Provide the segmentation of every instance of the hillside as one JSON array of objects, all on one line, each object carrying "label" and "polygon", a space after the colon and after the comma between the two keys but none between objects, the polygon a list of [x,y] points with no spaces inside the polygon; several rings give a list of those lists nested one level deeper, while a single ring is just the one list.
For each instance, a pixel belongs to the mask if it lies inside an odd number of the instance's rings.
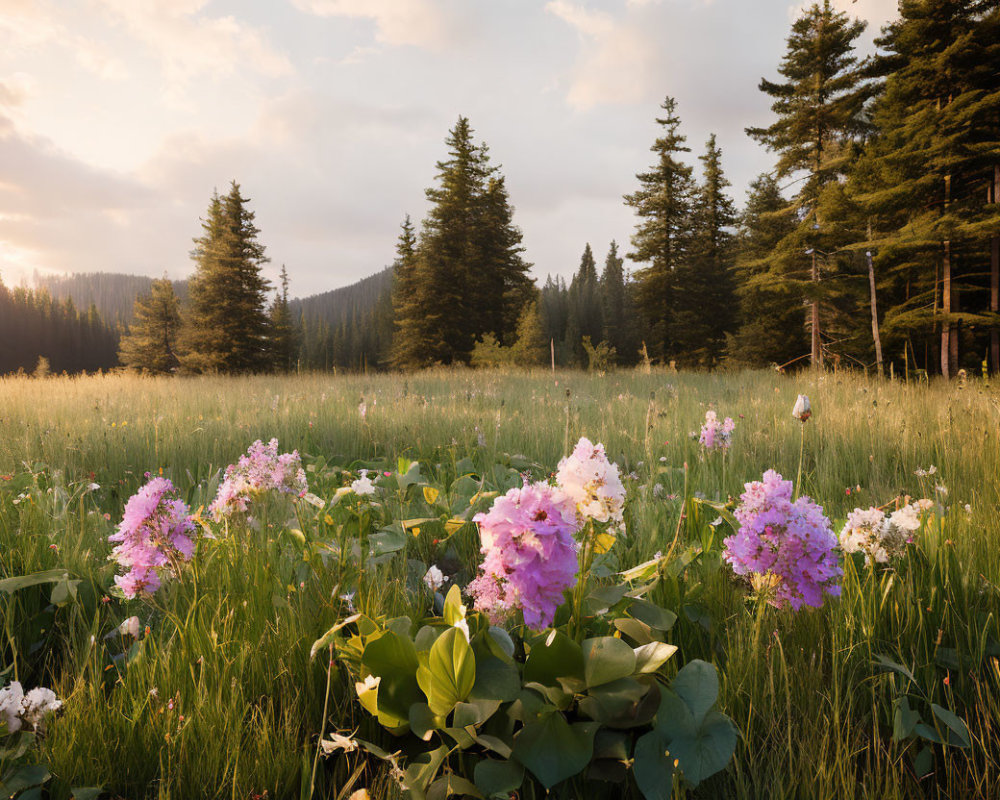
[{"label": "hillside", "polygon": [[391,289],[393,272],[392,267],[387,267],[379,272],[350,285],[304,298],[291,301],[292,314],[297,320],[301,315],[310,320],[322,322],[334,329],[351,320],[363,318],[373,311],[381,297]]},{"label": "hillside", "polygon": [[[128,274],[99,272],[93,273],[77,273],[64,276],[44,276],[36,272],[33,277],[34,285],[39,289],[45,288],[55,300],[72,299],[77,308],[86,309],[93,303],[103,319],[110,325],[126,325],[131,321],[134,303],[137,296],[149,292],[154,279],[146,276]],[[187,281],[172,281],[176,293],[184,302],[187,296]]]}]

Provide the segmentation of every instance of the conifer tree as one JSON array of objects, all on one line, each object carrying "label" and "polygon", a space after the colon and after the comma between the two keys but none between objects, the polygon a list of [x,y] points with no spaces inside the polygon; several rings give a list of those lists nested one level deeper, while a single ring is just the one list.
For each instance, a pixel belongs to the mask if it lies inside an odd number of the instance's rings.
[{"label": "conifer tree", "polygon": [[648,264],[635,274],[637,303],[648,323],[649,348],[653,356],[664,359],[675,358],[676,350],[673,341],[677,287],[676,272],[684,263],[688,255],[691,239],[691,208],[693,188],[691,167],[681,161],[681,154],[689,151],[679,130],[680,123],[674,98],[667,97],[661,107],[665,115],[655,121],[664,129],[650,149],[658,158],[648,171],[637,175],[641,189],[624,197],[626,204],[634,208],[640,219],[632,238],[633,250],[627,257],[641,264]]},{"label": "conifer tree", "polygon": [[627,323],[626,316],[626,296],[623,260],[618,253],[617,243],[613,240],[610,244],[600,281],[603,331],[602,338],[619,353],[623,352],[626,346],[625,337]]},{"label": "conifer tree", "polygon": [[196,263],[196,271],[190,283],[190,306],[182,331],[182,365],[193,371],[250,372],[266,369],[270,364],[266,294],[271,285],[261,274],[261,266],[268,262],[264,246],[258,240],[259,229],[254,225],[254,214],[247,206],[249,199],[241,195],[239,186],[234,180],[225,198],[214,193],[209,206],[207,218],[202,222],[203,234],[196,239],[192,257]]},{"label": "conifer tree", "polygon": [[832,266],[824,261],[822,253],[835,251],[846,242],[833,237],[838,221],[822,218],[818,210],[820,195],[825,187],[846,173],[852,156],[851,139],[863,136],[868,129],[861,110],[874,89],[865,79],[866,64],[860,64],[854,55],[854,42],[866,26],[833,9],[829,0],[810,6],[794,21],[779,72],[784,80],[781,84],[762,78],[759,89],[773,98],[772,110],[778,117],[768,128],[750,127],[746,133],[778,154],[776,173],[779,178],[797,175],[804,179],[791,204],[800,224],[778,244],[768,274],[771,282],[798,289],[788,297],[795,306],[805,300],[809,303],[809,328],[811,332],[811,361],[814,366],[821,366],[823,355],[821,339],[823,288],[820,284],[823,268]]},{"label": "conifer tree", "polygon": [[283,263],[280,273],[280,291],[273,300],[269,312],[271,350],[274,368],[280,372],[294,371],[297,351],[296,332],[289,306],[289,298],[288,294],[289,280],[286,268]]},{"label": "conifer tree", "polygon": [[180,304],[170,280],[165,278],[152,282],[150,294],[138,296],[133,311],[133,318],[128,334],[123,337],[120,344],[119,359],[122,364],[130,368],[155,373],[170,373],[176,370],[180,363],[177,354],[177,340],[181,325]]},{"label": "conifer tree", "polygon": [[550,346],[543,327],[538,300],[535,299],[526,304],[522,312],[517,326],[516,339],[512,347],[512,354],[515,365],[525,367],[531,367],[543,365],[549,361],[550,353]]}]

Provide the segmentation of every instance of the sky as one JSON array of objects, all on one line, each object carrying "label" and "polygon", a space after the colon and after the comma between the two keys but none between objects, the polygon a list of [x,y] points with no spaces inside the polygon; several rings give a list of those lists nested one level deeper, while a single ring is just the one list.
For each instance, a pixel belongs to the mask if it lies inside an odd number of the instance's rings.
[{"label": "sky", "polygon": [[[626,248],[636,220],[621,198],[638,187],[635,175],[653,163],[649,148],[659,132],[654,119],[665,96],[674,96],[694,166],[710,132],[717,135],[734,200],[741,206],[750,180],[773,167],[773,156],[745,136],[745,126],[770,124],[769,100],[756,89],[761,77],[776,78],[790,24],[804,4],[790,0],[0,0],[0,278],[10,286],[39,273],[108,271],[183,278],[194,270],[189,254],[214,189],[224,192],[235,178],[249,202],[271,260],[264,272],[273,280],[284,263],[296,297],[350,284],[391,264],[400,223],[407,212],[417,221],[427,212],[424,190],[434,184],[435,162],[446,157],[444,140],[460,114],[466,116],[504,174],[535,277],[572,274],[588,241],[601,263],[612,238]],[[895,11],[895,0],[834,0],[835,6],[869,22],[863,48]]]}]

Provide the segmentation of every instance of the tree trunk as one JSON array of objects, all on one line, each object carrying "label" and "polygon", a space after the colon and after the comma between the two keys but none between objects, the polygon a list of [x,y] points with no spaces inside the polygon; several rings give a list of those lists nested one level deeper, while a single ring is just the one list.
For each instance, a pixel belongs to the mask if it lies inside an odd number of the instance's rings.
[{"label": "tree trunk", "polygon": [[[811,310],[810,314],[811,320],[811,366],[814,368],[821,368],[823,363],[820,337],[820,327],[819,304],[818,300],[814,299],[811,304]],[[816,253],[814,249],[812,255],[811,278],[813,283],[819,283],[819,274]]]},{"label": "tree trunk", "polygon": [[872,329],[876,355],[877,371],[880,378],[884,377],[883,366],[883,358],[878,321],[876,297],[876,285],[875,276],[871,251],[867,251],[866,254],[869,272],[870,294],[870,300],[872,324]]},{"label": "tree trunk", "polygon": [[[944,318],[941,329],[941,373],[943,377],[950,378],[953,372],[957,367],[957,334],[954,323]],[[942,313],[946,318],[953,312],[951,250],[950,241],[943,241],[942,282]],[[944,208],[946,212],[950,203],[951,176],[947,174],[944,178]]]},{"label": "tree trunk", "polygon": [[[990,302],[990,311],[994,313],[1000,312],[1000,236],[994,235],[991,240]],[[990,332],[990,368],[992,375],[1000,374],[1000,329],[993,323]],[[992,186],[992,202],[1000,205],[1000,165],[995,165],[994,170],[994,176]]]}]

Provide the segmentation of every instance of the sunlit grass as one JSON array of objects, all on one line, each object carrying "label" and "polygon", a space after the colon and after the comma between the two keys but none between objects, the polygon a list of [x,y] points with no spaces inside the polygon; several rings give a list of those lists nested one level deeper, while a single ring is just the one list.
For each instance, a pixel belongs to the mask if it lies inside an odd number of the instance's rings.
[{"label": "sunlit grass", "polygon": [[[631,536],[616,545],[618,561],[626,567],[667,548],[676,529],[686,470],[690,490],[722,500],[770,467],[793,479],[798,465],[801,426],[790,414],[797,393],[809,394],[815,413],[805,428],[804,491],[823,505],[836,526],[853,507],[885,503],[900,495],[934,496],[936,482],[947,487],[948,514],[895,571],[875,571],[851,561],[845,565],[844,594],[820,611],[794,614],[746,603],[744,589],[718,561],[722,526],[713,542],[699,541],[706,520],[688,522],[686,544],[707,544],[710,555],[653,598],[680,614],[672,635],[681,659],[707,658],[720,666],[723,707],[745,734],[732,766],[694,793],[699,797],[990,797],[1000,783],[1000,636],[997,619],[1000,612],[1000,389],[982,384],[881,383],[852,375],[614,373],[604,376],[434,371],[407,377],[382,375],[172,379],[114,376],[41,380],[0,378],[0,476],[37,472],[38,495],[13,505],[13,493],[0,494],[0,578],[60,567],[82,581],[78,599],[48,613],[45,591],[0,596],[5,628],[0,669],[15,667],[22,682],[51,684],[67,702],[43,746],[59,793],[74,785],[101,785],[123,797],[299,797],[307,784],[321,719],[327,664],[309,657],[309,646],[341,613],[336,574],[319,574],[302,583],[274,548],[285,543],[289,506],[275,505],[258,540],[221,540],[198,565],[196,578],[176,585],[155,604],[104,602],[94,589],[111,583],[107,536],[147,471],[169,475],[194,509],[211,501],[219,471],[259,438],[343,463],[408,456],[434,466],[474,453],[482,466],[518,453],[550,469],[581,434],[602,443],[627,474],[632,472]],[[963,714],[975,743],[969,751],[936,748],[933,775],[918,781],[912,768],[916,744],[892,741],[893,701],[902,691]],[[738,422],[730,453],[702,458],[691,436],[710,407]],[[405,561],[385,566],[366,610],[406,614]],[[344,673],[334,667],[333,721],[346,731],[366,724],[352,702]],[[152,627],[123,665],[109,658],[130,648],[121,636],[104,637],[131,613]],[[348,763],[332,759],[319,772],[314,797],[336,797],[348,778]],[[872,665],[879,654],[912,669],[917,688]],[[465,571],[475,567],[476,542],[470,530],[454,543]],[[388,784],[368,770],[356,784],[383,787]],[[914,470],[934,464],[934,481],[915,477]]]}]

